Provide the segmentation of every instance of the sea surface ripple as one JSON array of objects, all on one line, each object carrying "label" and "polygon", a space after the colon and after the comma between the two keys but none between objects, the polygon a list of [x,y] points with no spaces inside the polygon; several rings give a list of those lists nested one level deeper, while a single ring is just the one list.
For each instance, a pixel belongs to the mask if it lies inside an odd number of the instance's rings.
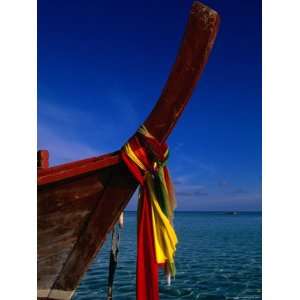
[{"label": "sea surface ripple", "polygon": [[[240,213],[236,215],[219,212],[177,212],[175,218],[175,226],[179,239],[179,243],[176,255],[176,261],[177,275],[171,286],[167,286],[166,281],[161,271],[160,278],[160,300],[177,299],[221,300],[226,299],[256,300],[261,299],[261,213]],[[120,300],[135,300],[136,235],[136,212],[125,212],[125,227],[121,232],[119,260],[115,276],[113,291],[113,299]],[[106,299],[109,255],[111,239],[109,235],[106,242],[85,275],[72,300],[95,300]]]}]

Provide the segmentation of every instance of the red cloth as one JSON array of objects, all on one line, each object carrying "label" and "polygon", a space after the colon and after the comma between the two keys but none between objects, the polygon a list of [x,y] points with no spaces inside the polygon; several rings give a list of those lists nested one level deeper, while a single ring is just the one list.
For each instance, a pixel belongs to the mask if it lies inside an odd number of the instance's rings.
[{"label": "red cloth", "polygon": [[[121,154],[123,160],[131,172],[142,187],[142,191],[139,202],[138,221],[137,252],[136,279],[136,300],[159,300],[158,268],[155,255],[153,231],[151,207],[147,193],[147,189],[143,189],[144,183],[144,176],[139,168],[128,158],[126,154],[122,152]],[[144,150],[137,139],[130,140],[131,147],[141,160],[147,169],[152,167]]]},{"label": "red cloth", "polygon": [[137,272],[136,285],[136,294],[137,300],[159,300],[158,272],[158,266],[156,262],[154,247],[153,231],[151,213],[151,208],[150,204],[146,195],[141,195],[140,204],[138,232],[137,253],[137,267],[136,274]]}]

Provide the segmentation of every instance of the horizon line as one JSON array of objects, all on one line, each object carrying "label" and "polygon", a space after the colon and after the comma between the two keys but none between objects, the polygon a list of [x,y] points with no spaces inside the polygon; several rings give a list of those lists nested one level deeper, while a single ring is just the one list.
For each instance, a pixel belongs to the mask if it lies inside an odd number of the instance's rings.
[{"label": "horizon line", "polygon": [[[173,212],[262,212],[262,210],[176,210]],[[137,212],[137,210],[126,210],[126,209],[123,211],[130,212]]]}]

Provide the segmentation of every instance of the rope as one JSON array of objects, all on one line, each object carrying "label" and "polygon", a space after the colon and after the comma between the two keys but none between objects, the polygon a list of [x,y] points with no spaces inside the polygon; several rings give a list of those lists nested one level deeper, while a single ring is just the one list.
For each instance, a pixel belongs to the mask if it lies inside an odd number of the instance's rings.
[{"label": "rope", "polygon": [[121,213],[121,214],[118,225],[115,225],[112,231],[112,238],[110,256],[109,268],[108,285],[107,296],[107,300],[112,300],[112,290],[114,278],[115,273],[118,261],[119,248],[120,240],[120,232],[119,228],[123,228],[123,213]]}]

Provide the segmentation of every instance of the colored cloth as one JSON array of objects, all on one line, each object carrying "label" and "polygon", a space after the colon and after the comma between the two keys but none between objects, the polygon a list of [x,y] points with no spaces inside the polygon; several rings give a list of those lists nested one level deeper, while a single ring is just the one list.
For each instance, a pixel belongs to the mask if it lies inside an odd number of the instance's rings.
[{"label": "colored cloth", "polygon": [[123,160],[140,185],[138,215],[137,267],[137,300],[155,300],[159,299],[158,277],[158,266],[162,266],[169,282],[171,277],[176,273],[174,259],[177,241],[177,237],[173,225],[173,213],[175,206],[175,199],[171,181],[166,164],[169,153],[166,143],[160,143],[142,126],[139,131],[124,147],[121,153]]}]

